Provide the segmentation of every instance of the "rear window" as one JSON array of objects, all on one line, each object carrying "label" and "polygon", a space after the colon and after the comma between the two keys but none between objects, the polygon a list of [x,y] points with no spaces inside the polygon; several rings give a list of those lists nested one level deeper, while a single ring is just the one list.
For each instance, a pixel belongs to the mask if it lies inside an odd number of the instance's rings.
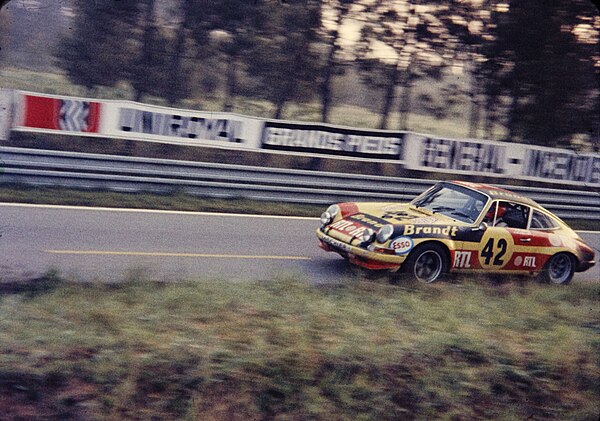
[{"label": "rear window", "polygon": [[539,230],[548,229],[552,229],[558,227],[558,223],[552,219],[552,218],[545,214],[536,210],[533,210],[530,226],[530,229],[541,229]]}]

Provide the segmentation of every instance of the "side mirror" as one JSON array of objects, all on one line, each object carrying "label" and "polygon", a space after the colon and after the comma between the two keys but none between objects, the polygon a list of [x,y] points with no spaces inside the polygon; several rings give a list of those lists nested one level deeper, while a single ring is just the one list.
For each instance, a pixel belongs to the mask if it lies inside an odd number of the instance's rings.
[{"label": "side mirror", "polygon": [[486,222],[482,222],[479,226],[472,229],[472,231],[486,231],[488,227],[488,224]]}]

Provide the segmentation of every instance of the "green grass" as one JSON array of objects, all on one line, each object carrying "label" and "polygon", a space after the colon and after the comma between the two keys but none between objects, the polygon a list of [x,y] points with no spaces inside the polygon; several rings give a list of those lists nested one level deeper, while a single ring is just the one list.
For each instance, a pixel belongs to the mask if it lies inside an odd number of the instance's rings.
[{"label": "green grass", "polygon": [[134,280],[120,284],[61,284],[53,274],[51,286],[34,294],[11,294],[0,296],[0,410],[10,418],[33,413],[40,417],[100,419],[317,419],[376,419],[564,419],[595,420],[600,408],[597,398],[600,384],[598,283],[579,283],[564,287],[507,282],[501,285],[470,282],[424,286],[408,284],[398,287],[376,282],[354,281],[335,286],[312,286],[300,280],[286,279],[242,283],[214,280],[166,284]]}]

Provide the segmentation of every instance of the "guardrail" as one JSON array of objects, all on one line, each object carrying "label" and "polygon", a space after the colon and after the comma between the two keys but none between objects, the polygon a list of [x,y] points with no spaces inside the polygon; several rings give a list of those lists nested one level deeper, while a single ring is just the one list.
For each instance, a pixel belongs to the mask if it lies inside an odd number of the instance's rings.
[{"label": "guardrail", "polygon": [[[304,170],[252,167],[236,165],[155,159],[4,147],[0,147],[0,157],[4,164],[4,173],[0,177],[0,183],[17,183],[30,185],[137,192],[142,191],[164,193],[182,191],[189,194],[222,198],[241,198],[310,204],[326,204],[344,201],[408,201],[436,182],[432,180],[426,180],[366,175],[330,173]],[[600,196],[597,192],[549,189],[515,186],[502,186],[532,198],[562,218],[600,220]]]}]

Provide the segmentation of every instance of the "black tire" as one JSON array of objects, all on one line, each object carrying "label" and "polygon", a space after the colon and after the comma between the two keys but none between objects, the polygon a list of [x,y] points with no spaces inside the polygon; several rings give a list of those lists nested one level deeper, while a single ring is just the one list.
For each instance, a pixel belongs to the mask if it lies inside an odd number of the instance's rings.
[{"label": "black tire", "polygon": [[566,253],[558,253],[550,258],[540,275],[540,279],[544,282],[558,285],[561,284],[567,284],[572,280],[575,270],[575,259],[570,255]]},{"label": "black tire", "polygon": [[432,283],[442,278],[447,274],[449,266],[449,261],[447,251],[439,244],[432,243],[421,245],[416,248],[411,252],[406,260],[402,265],[401,270],[402,273],[417,281],[425,283]]}]

